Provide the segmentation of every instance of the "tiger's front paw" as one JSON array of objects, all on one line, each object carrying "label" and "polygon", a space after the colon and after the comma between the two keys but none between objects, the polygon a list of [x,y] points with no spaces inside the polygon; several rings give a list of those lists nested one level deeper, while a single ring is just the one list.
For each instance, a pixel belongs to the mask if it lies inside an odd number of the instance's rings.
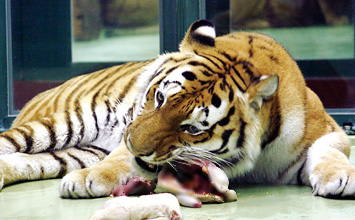
[{"label": "tiger's front paw", "polygon": [[109,196],[116,185],[125,183],[130,176],[129,172],[118,172],[118,173],[113,170],[107,169],[95,169],[94,167],[73,171],[65,176],[62,180],[60,188],[60,193],[61,197],[66,198],[93,198],[98,197]]},{"label": "tiger's front paw", "polygon": [[313,195],[326,197],[331,198],[337,198],[346,197],[355,198],[355,167],[346,164],[342,165],[333,165],[329,166],[329,165],[324,164],[322,165],[318,165],[310,176],[310,180],[313,190]]}]

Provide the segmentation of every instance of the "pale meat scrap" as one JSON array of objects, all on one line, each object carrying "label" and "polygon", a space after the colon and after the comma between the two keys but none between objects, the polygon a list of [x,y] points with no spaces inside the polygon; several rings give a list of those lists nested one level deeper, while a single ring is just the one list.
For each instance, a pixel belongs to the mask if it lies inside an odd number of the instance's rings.
[{"label": "pale meat scrap", "polygon": [[90,217],[90,220],[140,220],[144,219],[159,220],[182,220],[182,216],[179,203],[175,196],[171,194],[167,193],[160,193],[162,194],[145,195],[138,197],[132,197],[122,196],[113,198],[105,202],[105,204]]}]

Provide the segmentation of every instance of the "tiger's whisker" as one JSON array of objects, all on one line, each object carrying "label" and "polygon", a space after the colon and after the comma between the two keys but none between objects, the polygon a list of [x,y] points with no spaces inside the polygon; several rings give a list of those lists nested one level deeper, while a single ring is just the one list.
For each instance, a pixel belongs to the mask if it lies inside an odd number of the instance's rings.
[{"label": "tiger's whisker", "polygon": [[166,162],[174,169],[177,173],[177,170],[173,164],[169,162]]},{"label": "tiger's whisker", "polygon": [[215,164],[220,167],[226,166],[231,167],[234,165],[228,161],[227,161],[208,151],[206,151],[202,149],[191,147],[185,146],[181,152],[180,154],[180,158],[189,163],[196,163],[196,161],[200,161],[202,162],[207,160]]}]

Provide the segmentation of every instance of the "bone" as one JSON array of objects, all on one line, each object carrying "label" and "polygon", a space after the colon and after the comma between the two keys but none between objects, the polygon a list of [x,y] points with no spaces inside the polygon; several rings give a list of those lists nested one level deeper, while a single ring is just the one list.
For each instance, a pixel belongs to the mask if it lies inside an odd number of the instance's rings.
[{"label": "bone", "polygon": [[225,201],[228,202],[237,201],[237,193],[233,190],[229,190],[224,193],[223,194],[225,198]]},{"label": "bone", "polygon": [[91,215],[90,220],[112,220],[116,219],[125,220],[157,219],[178,220],[182,220],[182,216],[179,203],[176,197],[171,194],[167,193],[162,193],[160,194],[146,195],[138,197],[132,197],[122,196],[113,198],[105,202],[105,204],[98,210]]},{"label": "bone", "polygon": [[224,172],[224,171],[219,168],[212,163],[208,163],[205,167],[206,167],[211,183],[215,188],[218,192],[222,193],[224,197],[226,202],[236,201],[237,199],[237,195],[235,191],[228,188],[229,184],[229,181],[227,176]]},{"label": "bone", "polygon": [[176,197],[181,205],[183,206],[195,208],[199,208],[202,207],[202,202],[194,196],[186,194],[177,194]]},{"label": "bone", "polygon": [[223,193],[229,190],[228,188],[229,184],[229,181],[227,176],[224,172],[224,171],[219,168],[212,163],[208,163],[206,166],[206,168],[208,172],[211,183],[215,188],[218,192]]}]

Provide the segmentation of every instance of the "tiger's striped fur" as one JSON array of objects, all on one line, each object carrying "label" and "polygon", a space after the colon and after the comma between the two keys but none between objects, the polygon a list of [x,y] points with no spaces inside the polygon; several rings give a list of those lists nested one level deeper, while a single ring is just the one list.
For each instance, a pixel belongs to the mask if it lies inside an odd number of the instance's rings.
[{"label": "tiger's striped fur", "polygon": [[[139,90],[135,85],[139,74],[144,71],[143,67],[150,62],[130,63],[95,72],[91,74],[75,77],[62,85],[38,95],[25,106],[14,122],[10,130],[0,135],[0,153],[2,154],[0,164],[6,172],[2,177],[5,185],[22,180],[42,179],[62,177],[69,172],[75,169],[81,169],[92,165],[105,158],[112,150],[116,148],[122,137],[124,130],[130,119],[129,113],[132,109],[132,103]],[[22,171],[16,178],[5,175],[18,172]],[[49,162],[53,164],[48,166]]]},{"label": "tiger's striped fur", "polygon": [[137,174],[156,179],[158,166],[167,163],[192,163],[196,160],[209,160],[219,165],[234,182],[292,184],[312,185],[314,195],[347,197],[355,194],[355,169],[348,161],[350,146],[345,133],[325,111],[318,97],[307,87],[298,66],[288,53],[270,37],[251,33],[238,33],[217,37],[211,22],[202,20],[192,24],[180,47],[180,52],[164,54],[152,61],[125,64],[75,78],[58,87],[38,95],[25,106],[9,131],[0,134],[0,173],[3,186],[20,181],[64,177],[60,189],[61,196],[65,198],[95,197],[108,195],[116,184],[123,183],[130,177]]}]

